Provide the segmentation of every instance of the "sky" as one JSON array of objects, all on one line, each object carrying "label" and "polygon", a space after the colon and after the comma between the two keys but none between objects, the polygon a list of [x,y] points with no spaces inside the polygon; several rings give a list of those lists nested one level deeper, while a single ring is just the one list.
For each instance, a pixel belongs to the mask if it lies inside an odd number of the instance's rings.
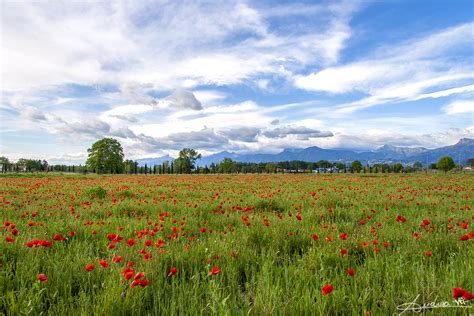
[{"label": "sky", "polygon": [[384,145],[434,148],[454,144],[461,138],[474,138],[474,1],[454,0],[312,1],[17,1],[3,0],[1,4],[0,49],[0,155],[15,160],[21,158],[45,159],[52,163],[83,163],[93,142],[104,137],[113,137],[121,143],[127,159],[158,157],[168,154],[175,156],[183,147],[193,147],[204,155],[225,151],[241,153],[276,153],[288,148],[320,147],[372,150]]}]

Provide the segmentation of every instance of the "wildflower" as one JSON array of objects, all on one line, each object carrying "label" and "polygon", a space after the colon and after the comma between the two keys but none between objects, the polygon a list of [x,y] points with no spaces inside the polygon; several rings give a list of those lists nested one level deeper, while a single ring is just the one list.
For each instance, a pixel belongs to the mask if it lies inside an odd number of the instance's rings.
[{"label": "wildflower", "polygon": [[207,274],[209,275],[207,276],[216,275],[220,273],[220,269],[217,267],[212,267],[211,271]]},{"label": "wildflower", "polygon": [[37,278],[37,280],[42,281],[40,282],[44,283],[48,281],[48,277],[44,274],[39,274]]},{"label": "wildflower", "polygon": [[91,264],[86,265],[85,269],[84,267],[85,271],[89,272],[93,270],[95,266],[92,262]]},{"label": "wildflower", "polygon": [[455,300],[456,299],[463,296],[464,295],[466,291],[461,288],[454,288],[452,291],[452,296]]},{"label": "wildflower", "polygon": [[103,268],[105,268],[109,266],[108,262],[104,260],[100,260],[99,263]]},{"label": "wildflower", "polygon": [[175,267],[171,267],[168,274],[168,277],[175,275],[177,273],[177,269]]},{"label": "wildflower", "polygon": [[331,284],[327,284],[323,286],[322,290],[322,294],[325,295],[329,295],[333,290],[334,289],[332,285]]}]

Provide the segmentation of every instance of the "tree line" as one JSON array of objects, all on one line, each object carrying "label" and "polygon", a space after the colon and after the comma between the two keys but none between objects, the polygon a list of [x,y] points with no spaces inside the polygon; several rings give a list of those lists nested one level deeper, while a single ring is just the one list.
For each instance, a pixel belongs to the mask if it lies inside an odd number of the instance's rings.
[{"label": "tree line", "polygon": [[[120,143],[112,138],[104,138],[94,143],[88,150],[88,158],[85,165],[49,165],[46,160],[20,159],[15,163],[10,162],[7,157],[0,157],[0,167],[2,172],[61,172],[84,173],[91,172],[101,174],[184,174],[195,173],[199,174],[234,173],[309,173],[313,172],[324,173],[403,173],[417,172],[422,170],[437,169],[446,172],[456,167],[452,158],[448,156],[440,158],[438,162],[424,167],[421,162],[416,162],[410,166],[405,166],[400,163],[389,164],[383,163],[364,166],[360,161],[356,160],[349,164],[324,160],[316,162],[294,161],[255,163],[238,162],[226,157],[219,163],[212,163],[208,166],[197,166],[196,162],[202,155],[192,148],[183,148],[176,159],[172,161],[166,161],[160,164],[151,166],[145,165],[140,167],[136,160],[124,159],[123,149]],[[474,157],[467,161],[474,168]]]}]

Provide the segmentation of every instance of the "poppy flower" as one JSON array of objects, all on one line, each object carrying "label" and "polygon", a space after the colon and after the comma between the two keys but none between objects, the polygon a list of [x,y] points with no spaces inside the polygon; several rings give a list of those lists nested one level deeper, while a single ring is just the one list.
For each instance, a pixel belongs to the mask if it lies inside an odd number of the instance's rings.
[{"label": "poppy flower", "polygon": [[452,297],[455,299],[461,297],[465,294],[466,291],[461,288],[454,288],[452,291]]},{"label": "poppy flower", "polygon": [[334,289],[332,285],[331,284],[327,284],[323,286],[322,290],[322,294],[325,295],[329,295],[333,290]]},{"label": "poppy flower", "polygon": [[37,278],[37,280],[42,281],[40,282],[44,283],[48,281],[48,277],[44,274],[39,274]]},{"label": "poppy flower", "polygon": [[41,246],[46,247],[51,247],[52,244],[51,243],[49,240],[45,240],[41,241]]},{"label": "poppy flower", "polygon": [[59,234],[56,234],[52,239],[55,241],[62,241],[66,240],[66,238]]},{"label": "poppy flower", "polygon": [[136,242],[135,239],[131,238],[127,241],[127,245],[129,246],[133,246]]},{"label": "poppy flower", "polygon": [[341,256],[345,256],[347,254],[347,250],[345,249],[341,249],[340,252]]},{"label": "poppy flower", "polygon": [[14,239],[9,236],[6,236],[5,238],[6,242],[11,243],[15,242],[14,241]]},{"label": "poppy flower", "polygon": [[103,268],[105,268],[109,266],[108,262],[104,260],[100,260],[99,263]]},{"label": "poppy flower", "polygon": [[431,257],[433,253],[431,251],[427,251],[426,253],[425,251],[425,255],[428,257]]},{"label": "poppy flower", "polygon": [[91,264],[86,265],[85,269],[84,267],[85,271],[89,272],[93,270],[95,266],[92,262]]},{"label": "poppy flower", "polygon": [[177,273],[177,269],[175,267],[171,267],[168,274],[168,277],[175,275]]},{"label": "poppy flower", "polygon": [[207,276],[216,275],[220,273],[220,269],[217,267],[212,267],[211,271],[207,274],[209,275]]},{"label": "poppy flower", "polygon": [[474,299],[474,294],[471,293],[467,291],[466,290],[462,297],[464,301],[468,301]]},{"label": "poppy flower", "polygon": [[122,260],[122,256],[117,256],[119,257],[115,257],[111,260],[115,263],[117,263],[121,261]]},{"label": "poppy flower", "polygon": [[148,286],[150,282],[148,279],[143,279],[142,281],[141,279],[139,285],[142,287]]},{"label": "poppy flower", "polygon": [[138,280],[144,277],[145,273],[144,272],[140,272],[136,274],[134,278],[136,280]]},{"label": "poppy flower", "polygon": [[352,277],[355,275],[355,270],[351,268],[347,270],[347,274]]},{"label": "poppy flower", "polygon": [[312,237],[313,240],[317,241],[318,240],[318,236],[315,234],[313,234]]},{"label": "poppy flower", "polygon": [[133,278],[133,277],[135,273],[133,268],[129,267],[122,269],[122,273],[125,280],[129,280],[129,279]]}]

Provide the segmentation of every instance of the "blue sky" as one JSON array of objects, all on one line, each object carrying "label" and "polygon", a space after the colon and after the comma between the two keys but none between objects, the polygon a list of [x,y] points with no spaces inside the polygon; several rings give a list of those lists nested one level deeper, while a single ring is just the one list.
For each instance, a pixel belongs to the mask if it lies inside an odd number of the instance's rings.
[{"label": "blue sky", "polygon": [[474,2],[470,1],[239,1],[207,2],[192,1],[34,2],[3,1],[1,13],[1,45],[0,154],[15,160],[19,158],[46,158],[52,163],[82,163],[92,142],[103,137],[115,137],[122,143],[127,157],[132,159],[176,154],[182,147],[194,147],[205,155],[221,151],[275,153],[287,148],[317,146],[328,148],[374,149],[382,145],[437,147],[456,143],[460,138],[474,136]]}]

